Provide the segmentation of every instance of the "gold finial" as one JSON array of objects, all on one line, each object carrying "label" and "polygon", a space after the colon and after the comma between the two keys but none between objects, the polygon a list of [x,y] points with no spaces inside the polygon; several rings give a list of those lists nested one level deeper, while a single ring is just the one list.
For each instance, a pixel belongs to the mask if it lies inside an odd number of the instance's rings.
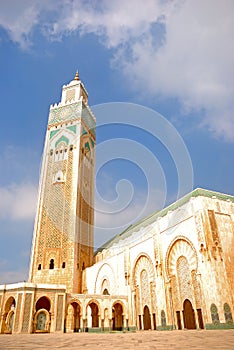
[{"label": "gold finial", "polygon": [[76,74],[74,80],[79,80],[78,70],[77,69]]}]

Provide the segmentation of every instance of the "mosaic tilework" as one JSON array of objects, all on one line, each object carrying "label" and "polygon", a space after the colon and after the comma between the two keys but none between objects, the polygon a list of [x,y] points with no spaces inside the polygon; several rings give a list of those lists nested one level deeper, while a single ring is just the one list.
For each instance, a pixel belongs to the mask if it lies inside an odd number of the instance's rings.
[{"label": "mosaic tilework", "polygon": [[31,293],[26,293],[24,308],[24,313],[22,327],[22,333],[28,333],[29,329],[29,325],[31,313],[31,309],[32,295]]},{"label": "mosaic tilework", "polygon": [[81,116],[82,105],[80,100],[79,102],[63,106],[51,109],[49,115],[49,120],[48,125],[51,125],[70,120],[74,120]]}]

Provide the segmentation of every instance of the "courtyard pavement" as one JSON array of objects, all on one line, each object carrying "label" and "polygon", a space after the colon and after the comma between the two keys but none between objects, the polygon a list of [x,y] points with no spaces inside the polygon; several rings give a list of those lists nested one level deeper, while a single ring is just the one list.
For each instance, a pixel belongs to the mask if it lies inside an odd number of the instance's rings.
[{"label": "courtyard pavement", "polygon": [[131,349],[148,350],[191,349],[196,350],[213,349],[234,349],[234,329],[232,330],[212,330],[208,331],[204,330],[176,331],[145,331],[133,333],[90,334],[86,333],[60,334],[39,334],[17,335],[0,335],[0,350],[55,350],[59,349],[72,350],[92,350],[96,349],[103,350],[127,350]]}]

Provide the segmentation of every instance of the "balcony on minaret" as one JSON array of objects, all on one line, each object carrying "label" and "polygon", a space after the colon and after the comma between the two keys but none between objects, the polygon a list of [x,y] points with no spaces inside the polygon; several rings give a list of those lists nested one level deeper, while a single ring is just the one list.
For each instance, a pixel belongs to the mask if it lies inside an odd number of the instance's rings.
[{"label": "balcony on minaret", "polygon": [[82,101],[86,104],[88,103],[88,94],[83,84],[80,79],[77,71],[74,79],[68,84],[63,86],[62,92],[61,105],[65,105],[71,103]]}]

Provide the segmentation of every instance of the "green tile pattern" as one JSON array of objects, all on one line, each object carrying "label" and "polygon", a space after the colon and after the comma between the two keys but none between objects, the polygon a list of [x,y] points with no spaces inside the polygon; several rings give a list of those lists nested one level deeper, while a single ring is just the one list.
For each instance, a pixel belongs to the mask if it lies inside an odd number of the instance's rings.
[{"label": "green tile pattern", "polygon": [[55,135],[59,132],[59,128],[58,130],[52,130],[50,133],[50,139],[52,139],[54,135]]},{"label": "green tile pattern", "polygon": [[55,148],[57,148],[58,144],[62,142],[65,142],[68,146],[69,142],[69,140],[70,139],[66,138],[63,134],[57,141],[55,144]]},{"label": "green tile pattern", "polygon": [[70,125],[72,126],[69,126],[66,128],[76,134],[77,126],[75,125]]}]

